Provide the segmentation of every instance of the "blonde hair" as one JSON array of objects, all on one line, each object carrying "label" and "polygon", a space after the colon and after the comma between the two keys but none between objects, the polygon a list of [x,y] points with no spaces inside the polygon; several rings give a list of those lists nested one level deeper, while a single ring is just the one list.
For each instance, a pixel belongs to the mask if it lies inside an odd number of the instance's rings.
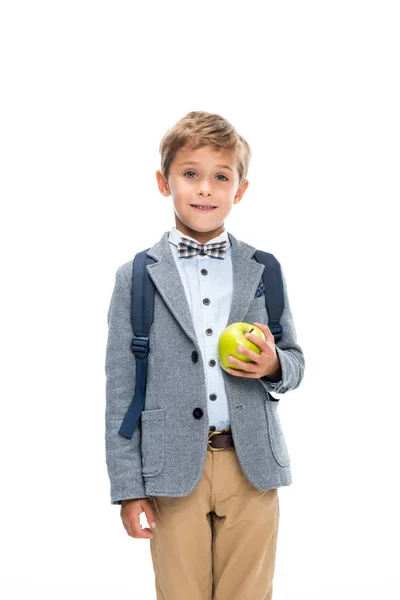
[{"label": "blonde hair", "polygon": [[191,149],[195,150],[204,146],[211,146],[214,150],[218,151],[222,148],[233,151],[236,160],[240,186],[246,178],[251,157],[251,150],[248,143],[225,118],[217,114],[198,111],[192,111],[187,114],[165,133],[160,143],[161,166],[164,176],[168,181],[170,167],[177,154],[178,150],[188,144]]}]

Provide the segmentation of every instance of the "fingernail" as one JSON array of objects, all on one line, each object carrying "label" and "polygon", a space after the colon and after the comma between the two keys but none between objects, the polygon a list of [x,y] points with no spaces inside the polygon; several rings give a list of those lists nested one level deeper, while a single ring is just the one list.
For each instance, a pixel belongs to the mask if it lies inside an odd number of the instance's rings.
[{"label": "fingernail", "polygon": [[240,353],[243,349],[243,347],[242,346],[238,346],[238,348],[237,348]]},{"label": "fingernail", "polygon": [[152,528],[156,528],[156,523],[154,522],[152,522],[151,525]]}]

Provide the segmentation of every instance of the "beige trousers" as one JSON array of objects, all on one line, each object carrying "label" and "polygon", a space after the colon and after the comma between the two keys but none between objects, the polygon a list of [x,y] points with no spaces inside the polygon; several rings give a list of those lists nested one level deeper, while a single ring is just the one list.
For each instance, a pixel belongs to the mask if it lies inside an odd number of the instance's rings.
[{"label": "beige trousers", "polygon": [[157,522],[150,543],[155,579],[157,600],[272,600],[272,593],[279,520],[278,488],[262,491],[251,484],[244,474],[233,448],[213,449],[209,446],[204,470],[199,484],[189,496],[180,497],[154,496],[151,500]]}]

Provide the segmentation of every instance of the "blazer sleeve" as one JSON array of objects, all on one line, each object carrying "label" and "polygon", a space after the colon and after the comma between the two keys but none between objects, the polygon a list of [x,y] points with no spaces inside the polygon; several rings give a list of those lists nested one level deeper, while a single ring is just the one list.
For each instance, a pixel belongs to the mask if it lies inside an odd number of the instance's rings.
[{"label": "blazer sleeve", "polygon": [[141,444],[141,432],[138,425],[131,439],[127,439],[119,435],[118,432],[126,411],[133,398],[135,387],[136,359],[130,348],[130,344],[133,336],[130,311],[131,301],[131,284],[124,273],[123,265],[116,270],[115,282],[107,317],[108,327],[108,334],[105,365],[106,383],[105,434],[106,465],[110,482],[111,504],[120,505],[122,499],[133,499],[146,497],[142,471]]},{"label": "blazer sleeve", "polygon": [[282,394],[299,386],[304,376],[305,362],[304,355],[301,347],[297,342],[297,335],[289,302],[286,279],[281,266],[284,294],[284,309],[280,321],[283,331],[281,339],[275,345],[276,350],[281,366],[281,379],[277,382],[270,382],[267,375],[258,379],[267,391],[272,391],[278,394]]}]

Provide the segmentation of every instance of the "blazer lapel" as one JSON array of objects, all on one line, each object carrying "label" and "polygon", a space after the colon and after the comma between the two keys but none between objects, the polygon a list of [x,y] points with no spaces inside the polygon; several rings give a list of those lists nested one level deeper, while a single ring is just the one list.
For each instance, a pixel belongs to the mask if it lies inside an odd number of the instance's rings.
[{"label": "blazer lapel", "polygon": [[257,249],[250,245],[236,239],[232,234],[228,232],[232,247],[233,290],[231,307],[228,319],[227,326],[235,322],[239,322],[243,321],[249,309],[254,297],[265,267],[251,258]]},{"label": "blazer lapel", "polygon": [[169,246],[169,231],[164,233],[161,239],[151,248],[147,251],[147,255],[157,260],[157,262],[152,264],[147,265],[147,270],[156,288],[171,312],[185,332],[195,344],[197,346],[198,342],[185,292],[178,269],[177,269],[173,255]]},{"label": "blazer lapel", "polygon": [[[154,258],[157,262],[147,265],[147,271],[162,298],[184,331],[197,346],[198,342],[184,288],[169,245],[169,230],[146,252],[148,256]],[[228,232],[232,248],[231,253],[233,273],[233,288],[232,301],[226,327],[234,322],[243,321],[246,314],[254,297],[265,266],[251,259],[257,248],[236,239],[232,234]]]}]

